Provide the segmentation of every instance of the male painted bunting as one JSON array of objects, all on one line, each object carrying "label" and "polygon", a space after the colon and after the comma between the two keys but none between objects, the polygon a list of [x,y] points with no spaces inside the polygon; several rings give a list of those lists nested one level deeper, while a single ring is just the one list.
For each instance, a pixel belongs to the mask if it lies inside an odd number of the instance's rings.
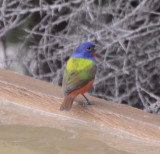
[{"label": "male painted bunting", "polygon": [[87,98],[84,94],[86,92],[90,89],[94,81],[95,76],[97,68],[95,62],[95,47],[94,43],[90,42],[86,42],[81,44],[80,44],[70,59],[68,60],[65,73],[64,73],[62,86],[65,97],[60,107],[60,110],[70,110],[72,106],[74,99],[78,96],[76,95],[82,94],[85,98],[87,100],[87,104],[91,104]]}]

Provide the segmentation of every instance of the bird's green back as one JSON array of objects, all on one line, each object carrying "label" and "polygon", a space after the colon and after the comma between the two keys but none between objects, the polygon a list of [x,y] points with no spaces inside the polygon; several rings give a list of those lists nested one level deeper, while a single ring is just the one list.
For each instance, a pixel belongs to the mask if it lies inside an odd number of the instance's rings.
[{"label": "bird's green back", "polygon": [[70,93],[70,92],[83,86],[95,78],[96,68],[96,67],[95,63],[91,60],[83,58],[70,58],[68,62],[67,63],[66,71],[65,71],[63,79],[63,85],[64,93]]}]

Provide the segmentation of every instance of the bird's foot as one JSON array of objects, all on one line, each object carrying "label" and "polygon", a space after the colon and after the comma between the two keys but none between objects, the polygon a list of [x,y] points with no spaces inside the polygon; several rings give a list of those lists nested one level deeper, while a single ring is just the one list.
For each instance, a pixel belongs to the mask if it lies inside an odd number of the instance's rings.
[{"label": "bird's foot", "polygon": [[94,103],[89,101],[87,101],[82,104],[84,105],[94,105]]},{"label": "bird's foot", "polygon": [[87,101],[82,104],[85,105],[94,105],[94,103],[89,101],[89,99],[83,94],[82,94],[86,100]]}]

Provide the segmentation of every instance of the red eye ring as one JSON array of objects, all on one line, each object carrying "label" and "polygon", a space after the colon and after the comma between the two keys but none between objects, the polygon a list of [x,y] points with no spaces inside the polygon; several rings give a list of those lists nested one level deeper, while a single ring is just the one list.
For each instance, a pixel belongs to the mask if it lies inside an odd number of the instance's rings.
[{"label": "red eye ring", "polygon": [[92,51],[92,49],[93,48],[89,47],[88,46],[87,51]]}]

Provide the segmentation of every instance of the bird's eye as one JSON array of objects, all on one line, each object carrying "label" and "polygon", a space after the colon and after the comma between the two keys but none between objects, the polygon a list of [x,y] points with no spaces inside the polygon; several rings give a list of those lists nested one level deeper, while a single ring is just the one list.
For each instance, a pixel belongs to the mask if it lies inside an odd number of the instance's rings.
[{"label": "bird's eye", "polygon": [[92,50],[90,46],[89,48],[88,46],[87,51],[91,51]]}]

